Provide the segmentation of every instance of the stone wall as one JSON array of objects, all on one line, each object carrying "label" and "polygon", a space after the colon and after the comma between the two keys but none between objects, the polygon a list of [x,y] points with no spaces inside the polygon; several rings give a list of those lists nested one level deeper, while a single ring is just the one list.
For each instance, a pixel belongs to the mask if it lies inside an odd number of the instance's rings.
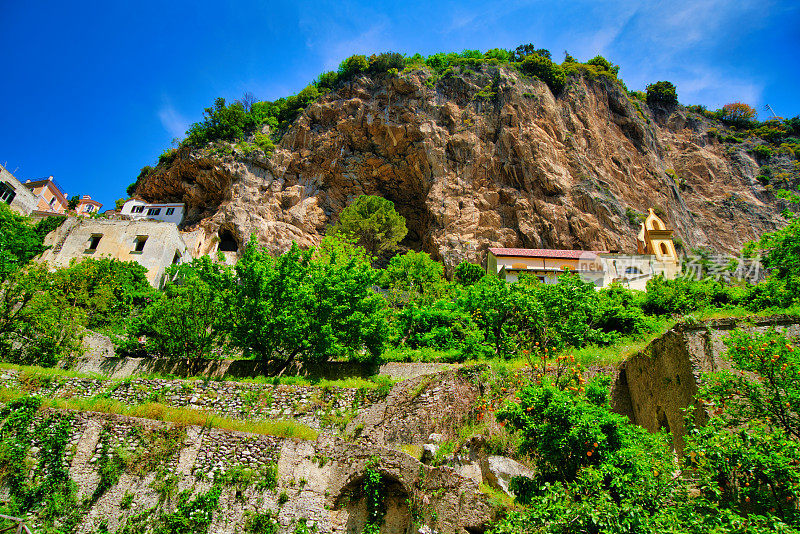
[{"label": "stone wall", "polygon": [[[185,427],[114,415],[48,410],[39,415],[62,414],[70,419],[71,439],[64,458],[71,478],[77,486],[79,506],[85,507],[76,530],[78,534],[94,534],[104,525],[108,532],[115,532],[127,524],[136,532],[148,533],[158,515],[175,510],[177,493],[187,490],[194,496],[217,485],[222,490],[208,532],[216,534],[242,533],[249,514],[270,512],[277,520],[280,534],[295,532],[296,525],[302,521],[316,532],[349,534],[362,531],[365,521],[365,503],[362,490],[365,471],[368,465],[380,473],[387,511],[382,532],[406,533],[416,517],[416,527],[432,532],[465,534],[484,531],[490,517],[490,507],[474,482],[445,467],[431,468],[404,453],[323,436],[313,442],[203,428],[194,426]],[[105,458],[137,458],[125,465],[116,481],[98,494],[101,460]],[[150,453],[159,436],[169,435],[174,446],[164,449],[158,457]],[[31,466],[37,466],[38,447],[31,448]]]},{"label": "stone wall", "polygon": [[130,405],[136,405],[148,402],[158,402],[171,406],[192,408],[231,418],[255,420],[292,418],[317,429],[336,424],[343,417],[349,418],[378,401],[384,396],[374,389],[358,389],[354,388],[276,385],[244,382],[190,380],[132,379],[122,381],[69,377],[57,377],[46,379],[26,375],[16,370],[0,369],[0,388],[22,389],[28,393],[53,398],[89,398],[101,396]]},{"label": "stone wall", "polygon": [[720,319],[691,324],[681,323],[620,365],[612,391],[612,398],[615,411],[626,415],[635,423],[653,432],[664,429],[671,432],[677,449],[682,450],[686,430],[684,422],[684,410],[693,404],[698,424],[706,421],[706,414],[694,398],[703,374],[722,369],[730,369],[730,364],[724,357],[726,349],[724,339],[735,329],[763,332],[771,328],[782,330],[792,337],[800,335],[800,317],[780,315],[768,317],[757,317],[742,319]]}]

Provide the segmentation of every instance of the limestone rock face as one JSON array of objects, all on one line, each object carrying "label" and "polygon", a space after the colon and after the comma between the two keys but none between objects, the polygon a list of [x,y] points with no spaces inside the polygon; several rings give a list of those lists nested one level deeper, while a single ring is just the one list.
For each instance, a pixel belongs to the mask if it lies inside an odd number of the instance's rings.
[{"label": "limestone rock face", "polygon": [[650,110],[646,104],[630,100],[621,86],[607,81],[575,79],[556,97],[544,83],[504,66],[483,65],[479,70],[437,79],[425,69],[403,74],[355,78],[308,107],[296,120],[270,157],[246,155],[235,149],[227,156],[212,156],[209,150],[181,152],[169,166],[161,166],[140,184],[137,194],[148,200],[182,201],[188,203],[187,229],[202,228],[209,237],[227,229],[241,242],[254,233],[262,244],[279,253],[295,242],[305,247],[317,243],[341,210],[358,194],[376,194],[392,200],[410,228],[403,245],[428,252],[451,267],[462,260],[481,261],[489,246],[575,248],[635,252],[636,214],[657,206],[687,246],[708,246],[731,252],[747,241],[780,226],[783,203],[757,181],[758,162],[740,145],[724,145],[708,134],[711,122],[682,108]]}]

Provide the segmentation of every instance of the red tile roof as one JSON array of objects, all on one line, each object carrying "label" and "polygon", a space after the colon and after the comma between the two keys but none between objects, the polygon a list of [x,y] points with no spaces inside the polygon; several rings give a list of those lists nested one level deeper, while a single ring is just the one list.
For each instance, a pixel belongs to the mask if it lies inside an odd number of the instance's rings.
[{"label": "red tile roof", "polygon": [[489,248],[488,250],[496,256],[507,256],[522,257],[545,258],[576,259],[586,259],[596,257],[596,253],[601,251],[568,250],[548,249],[533,249],[511,248]]}]

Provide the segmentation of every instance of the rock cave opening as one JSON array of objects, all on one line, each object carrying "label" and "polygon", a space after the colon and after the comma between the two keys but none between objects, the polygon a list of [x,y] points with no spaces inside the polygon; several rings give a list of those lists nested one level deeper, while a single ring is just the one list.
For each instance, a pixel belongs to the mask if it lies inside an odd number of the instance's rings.
[{"label": "rock cave opening", "polygon": [[[407,534],[415,532],[409,506],[410,499],[408,493],[400,481],[390,475],[382,474],[381,481],[384,515],[383,523],[380,528],[381,534]],[[346,513],[346,532],[356,534],[363,532],[366,525],[368,512],[366,498],[363,490],[365,479],[363,475],[353,480],[342,489],[335,501],[334,509]]]},{"label": "rock cave opening", "polygon": [[228,229],[221,229],[219,233],[219,245],[218,250],[224,252],[238,252],[239,244],[232,232]]}]

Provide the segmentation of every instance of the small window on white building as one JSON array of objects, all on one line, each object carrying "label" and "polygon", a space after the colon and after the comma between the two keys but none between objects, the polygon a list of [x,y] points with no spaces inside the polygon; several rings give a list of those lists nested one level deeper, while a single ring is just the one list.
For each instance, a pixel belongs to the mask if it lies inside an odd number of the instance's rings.
[{"label": "small window on white building", "polygon": [[161,211],[161,208],[149,208],[147,212],[147,214],[148,216],[153,215],[159,215]]},{"label": "small window on white building", "polygon": [[167,216],[172,215],[174,214],[175,208],[167,208],[166,213]]},{"label": "small window on white building", "polygon": [[144,247],[147,240],[148,236],[141,236],[141,235],[136,237],[134,247],[134,251],[133,249],[132,253],[139,253],[143,252]]},{"label": "small window on white building", "polygon": [[94,206],[92,205],[86,205],[85,208],[85,212],[90,213],[94,210]]},{"label": "small window on white building", "polygon": [[143,213],[144,211],[144,206],[140,205],[133,206],[133,207],[131,211],[133,213]]}]

